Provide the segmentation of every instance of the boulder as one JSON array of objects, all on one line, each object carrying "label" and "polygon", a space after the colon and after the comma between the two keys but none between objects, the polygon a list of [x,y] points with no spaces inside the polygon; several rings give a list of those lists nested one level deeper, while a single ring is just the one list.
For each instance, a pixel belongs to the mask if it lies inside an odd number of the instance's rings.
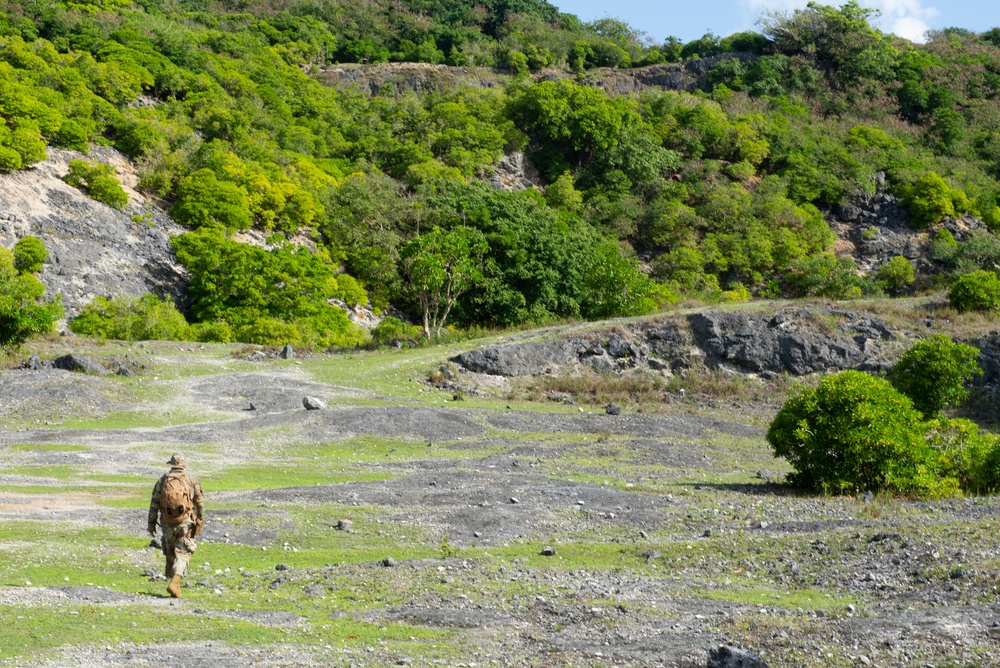
[{"label": "boulder", "polygon": [[305,409],[308,410],[321,410],[326,408],[326,404],[321,400],[317,398],[307,396],[303,398],[302,402]]},{"label": "boulder", "polygon": [[710,650],[707,663],[707,668],[767,668],[767,664],[759,657],[751,652],[735,647],[727,645],[722,645],[718,649]]},{"label": "boulder", "polygon": [[622,407],[614,403],[610,403],[605,407],[606,414],[614,416],[620,415],[622,411]]},{"label": "boulder", "polygon": [[54,363],[55,368],[61,369],[74,372],[81,372],[94,375],[103,375],[108,373],[107,369],[103,366],[87,357],[73,354],[69,354],[56,359]]},{"label": "boulder", "polygon": [[285,344],[280,353],[280,357],[283,359],[295,359],[295,354],[294,350],[290,344]]}]

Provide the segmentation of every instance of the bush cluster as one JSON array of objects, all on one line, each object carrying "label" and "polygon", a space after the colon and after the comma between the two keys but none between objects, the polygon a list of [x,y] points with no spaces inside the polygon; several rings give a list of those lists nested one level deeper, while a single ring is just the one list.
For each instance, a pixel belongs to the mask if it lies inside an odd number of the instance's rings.
[{"label": "bush cluster", "polygon": [[93,199],[116,209],[123,209],[128,203],[128,196],[115,175],[115,169],[110,165],[79,160],[70,160],[68,172],[64,179],[68,184],[84,191]]},{"label": "bush cluster", "polygon": [[791,484],[812,490],[851,494],[867,490],[928,497],[951,496],[962,490],[974,492],[993,491],[1000,482],[1000,437],[982,433],[971,421],[942,418],[938,412],[948,404],[958,403],[967,396],[964,386],[975,373],[983,373],[976,362],[979,351],[974,347],[952,342],[948,337],[935,336],[914,345],[892,370],[893,382],[858,371],[847,371],[824,378],[816,389],[804,391],[788,399],[769,427],[767,438],[777,456],[786,458],[795,470],[788,478]]}]

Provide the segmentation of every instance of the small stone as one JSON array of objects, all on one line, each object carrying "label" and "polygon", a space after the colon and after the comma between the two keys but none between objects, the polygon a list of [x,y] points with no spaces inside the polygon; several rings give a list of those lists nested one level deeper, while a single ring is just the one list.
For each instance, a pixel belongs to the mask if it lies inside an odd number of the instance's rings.
[{"label": "small stone", "polygon": [[874,502],[874,496],[871,490],[865,492],[862,498],[863,503],[870,504]]},{"label": "small stone", "polygon": [[709,655],[707,663],[707,668],[767,668],[767,664],[758,656],[746,650],[724,644],[717,649],[709,650]]},{"label": "small stone", "polygon": [[393,567],[397,565],[397,563],[395,559],[391,557],[387,557],[382,560],[381,565],[384,567]]},{"label": "small stone", "polygon": [[290,568],[288,564],[283,563],[275,565],[275,570],[278,571],[286,571],[290,570]]},{"label": "small stone", "polygon": [[482,533],[477,531],[473,533],[473,536],[476,538],[480,538],[482,534],[480,534]]},{"label": "small stone", "polygon": [[712,530],[710,529],[705,529],[702,535],[704,537],[711,537],[712,535]]},{"label": "small stone", "polygon": [[553,546],[547,546],[541,550],[541,554],[544,556],[553,556],[557,553]]},{"label": "small stone", "polygon": [[865,655],[859,655],[859,660],[862,664],[867,666],[871,664],[871,660]]},{"label": "small stone", "polygon": [[317,398],[307,396],[303,398],[302,403],[306,410],[320,410],[325,408],[326,404],[321,400]]},{"label": "small stone", "polygon": [[337,529],[343,531],[348,532],[352,531],[353,522],[350,520],[339,520],[336,526]]},{"label": "small stone", "polygon": [[291,359],[295,358],[295,354],[294,350],[290,344],[286,344],[282,349],[279,356],[283,359]]},{"label": "small stone", "polygon": [[606,414],[614,416],[620,415],[622,411],[622,408],[616,404],[610,403],[605,407]]},{"label": "small stone", "polygon": [[510,501],[509,499],[510,504],[518,504],[521,502],[515,497],[510,497]]}]

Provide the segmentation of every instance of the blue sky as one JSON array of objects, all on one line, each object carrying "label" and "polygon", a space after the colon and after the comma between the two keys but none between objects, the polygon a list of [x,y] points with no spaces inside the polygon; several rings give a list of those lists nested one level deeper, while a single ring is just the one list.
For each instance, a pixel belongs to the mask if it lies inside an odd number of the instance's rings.
[{"label": "blue sky", "polygon": [[[586,21],[608,16],[621,19],[646,32],[658,42],[672,34],[688,42],[710,30],[717,35],[723,36],[742,30],[753,29],[756,18],[764,8],[786,10],[805,6],[809,0],[690,0],[684,1],[650,0],[549,0],[562,11],[575,14]],[[1000,0],[858,0],[861,5],[879,9],[882,14],[876,25],[881,29],[920,42],[925,30],[958,27],[980,32],[1000,25]],[[841,0],[828,0],[825,4],[840,5]]]}]

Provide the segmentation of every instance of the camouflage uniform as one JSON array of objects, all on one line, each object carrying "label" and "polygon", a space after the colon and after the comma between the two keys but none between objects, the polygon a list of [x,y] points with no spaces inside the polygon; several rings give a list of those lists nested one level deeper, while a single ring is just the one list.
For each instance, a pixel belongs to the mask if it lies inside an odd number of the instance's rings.
[{"label": "camouflage uniform", "polygon": [[165,576],[172,581],[167,590],[174,596],[179,596],[179,581],[186,573],[188,563],[197,546],[192,535],[196,520],[204,522],[204,505],[203,494],[199,481],[185,471],[187,465],[186,458],[180,454],[174,454],[168,463],[171,467],[170,472],[159,479],[153,490],[148,515],[148,532],[154,536],[160,513],[160,495],[167,475],[183,473],[189,486],[193,507],[193,514],[189,513],[179,524],[171,524],[165,521],[160,522],[162,529],[162,550],[166,558]]}]

